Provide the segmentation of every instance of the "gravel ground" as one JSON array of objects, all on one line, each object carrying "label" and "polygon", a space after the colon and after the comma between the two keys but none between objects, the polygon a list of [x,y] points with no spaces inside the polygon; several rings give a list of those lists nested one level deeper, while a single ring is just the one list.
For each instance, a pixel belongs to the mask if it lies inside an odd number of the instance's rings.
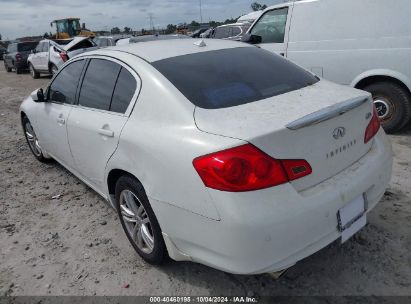
[{"label": "gravel ground", "polygon": [[[6,73],[2,64],[0,65],[0,295],[223,295],[406,295],[411,295],[411,131],[391,137],[395,154],[394,172],[391,184],[383,200],[371,213],[368,218],[369,223],[360,233],[343,245],[336,242],[297,264],[278,280],[266,275],[244,276],[232,275],[197,264],[186,262],[171,262],[161,267],[154,267],[147,264],[136,254],[126,238],[115,212],[107,206],[99,196],[57,163],[45,164],[39,163],[30,153],[23,136],[17,109],[24,97],[37,87],[45,86],[50,79],[46,77],[34,81],[29,74]],[[53,199],[56,194],[61,196]]]}]

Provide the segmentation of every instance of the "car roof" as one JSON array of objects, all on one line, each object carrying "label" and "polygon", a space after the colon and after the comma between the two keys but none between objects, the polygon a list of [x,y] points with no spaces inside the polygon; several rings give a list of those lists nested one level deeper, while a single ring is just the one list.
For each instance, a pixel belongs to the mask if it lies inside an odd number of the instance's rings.
[{"label": "car roof", "polygon": [[[141,43],[136,43],[120,46],[115,46],[97,50],[95,51],[88,52],[83,56],[100,55],[112,55],[113,51],[123,52],[135,55],[149,62],[153,62],[169,58],[185,55],[196,53],[226,49],[244,47],[256,47],[248,44],[239,42],[215,39],[204,39],[182,39],[164,40],[152,41]],[[204,43],[206,46],[199,46]]]}]

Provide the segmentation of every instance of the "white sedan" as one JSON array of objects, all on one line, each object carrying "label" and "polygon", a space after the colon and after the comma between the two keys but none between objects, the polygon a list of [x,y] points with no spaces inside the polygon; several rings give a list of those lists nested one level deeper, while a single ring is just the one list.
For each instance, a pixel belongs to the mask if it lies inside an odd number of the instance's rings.
[{"label": "white sedan", "polygon": [[167,255],[176,261],[195,261],[230,273],[251,274],[280,271],[289,267],[335,240],[346,241],[366,224],[367,214],[382,197],[391,177],[392,161],[391,146],[379,123],[370,94],[323,80],[277,55],[247,44],[217,40],[198,41],[184,40],[147,42],[89,52],[69,60],[55,75],[46,89],[33,92],[21,105],[21,117],[26,139],[35,157],[42,162],[54,158],[102,196],[117,211],[126,234],[135,250],[149,263],[160,264]]}]

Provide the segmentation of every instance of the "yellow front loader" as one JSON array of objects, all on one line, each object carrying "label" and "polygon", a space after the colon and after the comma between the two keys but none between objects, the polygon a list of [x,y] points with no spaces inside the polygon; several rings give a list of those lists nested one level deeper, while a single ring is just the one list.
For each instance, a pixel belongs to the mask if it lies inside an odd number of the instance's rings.
[{"label": "yellow front loader", "polygon": [[53,20],[50,25],[53,27],[55,26],[56,32],[53,36],[53,38],[58,39],[64,39],[71,38],[76,36],[89,37],[95,37],[96,35],[95,33],[80,26],[80,18],[65,18],[63,19]]}]

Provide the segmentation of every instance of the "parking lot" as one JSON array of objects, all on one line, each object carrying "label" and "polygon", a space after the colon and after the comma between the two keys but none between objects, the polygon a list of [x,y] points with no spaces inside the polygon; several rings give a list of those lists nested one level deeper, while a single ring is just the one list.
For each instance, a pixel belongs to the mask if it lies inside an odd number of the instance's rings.
[{"label": "parking lot", "polygon": [[29,74],[6,73],[1,62],[0,67],[0,272],[0,295],[194,295],[253,295],[410,295],[411,285],[411,134],[410,127],[402,133],[390,136],[395,154],[393,175],[390,187],[381,203],[370,213],[367,226],[352,239],[342,245],[336,242],[297,264],[277,280],[268,275],[243,276],[229,274],[194,263],[169,261],[165,266],[155,267],[147,264],[137,255],[125,236],[115,212],[107,206],[99,196],[57,163],[43,164],[35,160],[29,150],[22,133],[18,111],[20,103],[31,91],[47,84],[49,78],[32,79]]}]

